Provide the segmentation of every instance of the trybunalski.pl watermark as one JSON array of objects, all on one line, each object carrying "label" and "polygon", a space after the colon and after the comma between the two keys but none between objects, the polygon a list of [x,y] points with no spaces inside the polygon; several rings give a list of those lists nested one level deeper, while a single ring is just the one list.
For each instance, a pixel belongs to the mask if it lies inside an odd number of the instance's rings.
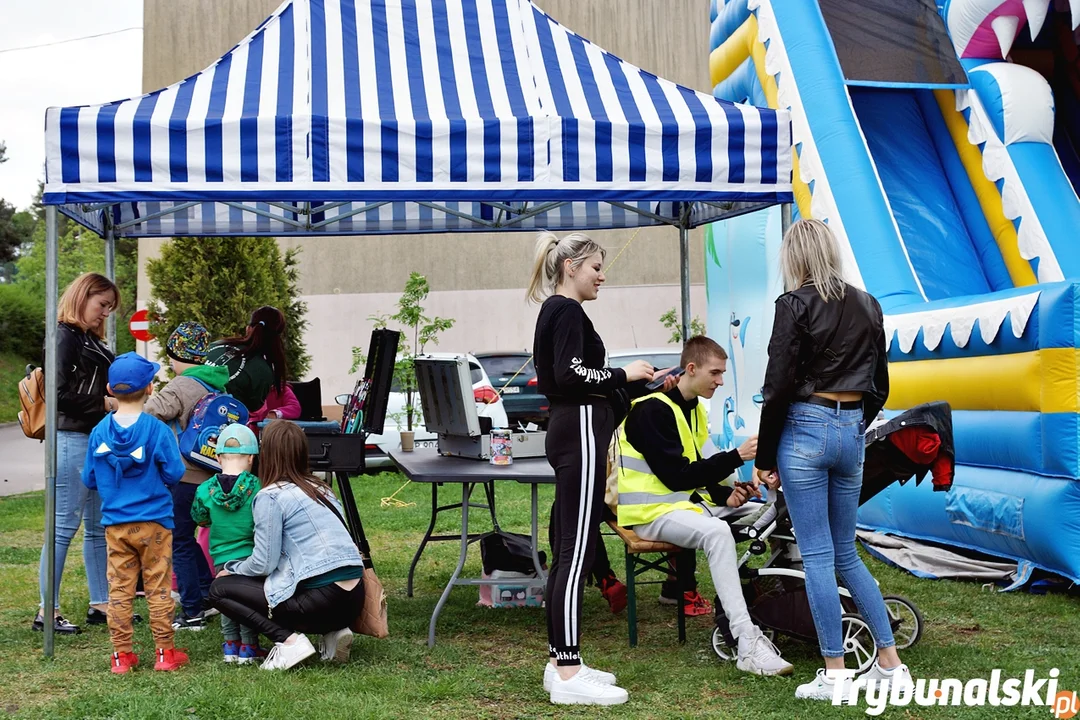
[{"label": "trybunalski.pl watermark", "polygon": [[[1053,668],[1043,677],[1036,678],[1036,670],[1027,670],[1022,678],[1013,677],[1003,678],[1002,670],[994,669],[988,679],[978,678],[966,680],[918,678],[912,683],[882,683],[876,680],[859,678],[835,683],[832,705],[859,704],[861,695],[867,706],[866,714],[878,716],[889,706],[906,706],[912,704],[923,706],[1022,706],[1047,706],[1056,720],[1067,720],[1080,714],[1080,698],[1075,691],[1058,690],[1059,669]],[[853,671],[844,671],[848,679],[854,675]]]}]

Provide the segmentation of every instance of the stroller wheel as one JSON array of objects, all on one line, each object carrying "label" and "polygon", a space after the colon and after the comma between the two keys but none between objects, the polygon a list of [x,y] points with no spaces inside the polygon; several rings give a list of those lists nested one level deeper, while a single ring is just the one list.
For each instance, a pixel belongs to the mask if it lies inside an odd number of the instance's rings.
[{"label": "stroller wheel", "polygon": [[714,628],[712,639],[712,646],[714,651],[721,660],[728,661],[734,661],[737,657],[737,647],[732,647],[728,645],[720,628]]},{"label": "stroller wheel", "polygon": [[[854,660],[854,668],[857,673],[862,673],[870,668],[877,656],[877,647],[868,624],[858,614],[844,613],[842,619],[843,642],[846,660]],[[847,667],[853,667],[848,662]]]},{"label": "stroller wheel", "polygon": [[889,615],[897,650],[902,650],[910,647],[917,643],[921,637],[924,622],[921,613],[913,602],[902,596],[888,595],[883,598]]}]

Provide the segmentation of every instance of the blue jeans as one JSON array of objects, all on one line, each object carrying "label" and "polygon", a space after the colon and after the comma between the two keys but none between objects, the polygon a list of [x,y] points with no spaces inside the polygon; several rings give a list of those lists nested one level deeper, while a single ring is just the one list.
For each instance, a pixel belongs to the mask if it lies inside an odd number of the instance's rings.
[{"label": "blue jeans", "polygon": [[855,546],[856,518],[861,487],[864,457],[864,423],[861,409],[841,410],[805,403],[791,405],[778,449],[778,470],[803,561],[809,602],[818,636],[821,653],[824,657],[842,657],[844,653],[841,620],[842,613],[836,573],[851,594],[862,617],[867,623],[879,648],[893,646],[894,642],[887,611],[876,583],[859,556]]},{"label": "blue jeans", "polygon": [[174,519],[173,542],[173,570],[176,576],[181,605],[186,616],[191,617],[203,612],[203,600],[208,596],[213,577],[203,552],[196,539],[197,526],[191,515],[191,508],[199,485],[181,482],[172,487]]},{"label": "blue jeans", "polygon": [[[54,597],[55,607],[59,608],[61,579],[69,546],[80,525],[84,525],[83,551],[89,594],[90,605],[107,604],[109,600],[107,576],[107,554],[104,528],[101,524],[101,500],[97,491],[88,489],[82,482],[81,474],[86,458],[89,434],[70,431],[58,431],[56,477]],[[46,548],[43,544],[39,567],[39,599],[43,608],[46,582]]]}]

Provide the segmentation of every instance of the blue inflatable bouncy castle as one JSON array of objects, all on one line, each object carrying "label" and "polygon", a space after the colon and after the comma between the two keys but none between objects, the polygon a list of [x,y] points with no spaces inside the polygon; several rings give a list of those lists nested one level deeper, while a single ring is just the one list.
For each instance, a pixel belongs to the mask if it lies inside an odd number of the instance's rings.
[{"label": "blue inflatable bouncy castle", "polygon": [[[931,483],[894,485],[859,510],[862,527],[1015,559],[1022,573],[1036,566],[1080,582],[1080,202],[1069,175],[1080,181],[1080,121],[1076,67],[1079,0],[733,0],[713,0],[710,69],[717,97],[792,110],[797,215],[826,220],[840,241],[848,281],[874,294],[884,308],[892,384],[887,414],[933,400],[947,401],[953,409],[957,469],[953,490],[934,493]],[[730,376],[711,407],[716,440],[732,442],[754,432],[774,300],[781,290],[775,254],[779,244],[779,215],[777,211],[714,225],[706,240],[709,334],[731,346]]]}]

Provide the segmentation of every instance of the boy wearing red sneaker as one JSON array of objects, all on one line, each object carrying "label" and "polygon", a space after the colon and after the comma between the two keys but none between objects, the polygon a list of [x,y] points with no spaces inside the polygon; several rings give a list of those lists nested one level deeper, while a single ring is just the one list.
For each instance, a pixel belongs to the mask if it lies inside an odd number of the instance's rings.
[{"label": "boy wearing red sneaker", "polygon": [[132,605],[140,572],[150,613],[150,625],[156,648],[155,670],[172,671],[189,662],[187,655],[173,646],[171,583],[173,511],[170,487],[178,483],[185,471],[174,434],[164,422],[142,412],[143,401],[153,393],[151,383],[160,367],[131,351],[117,358],[108,370],[108,391],[117,399],[118,408],[99,423],[91,433],[81,481],[89,488],[98,490],[102,503],[102,524],[106,530],[109,601],[107,618],[114,650],[110,662],[112,672],[122,674],[139,664],[133,649]]}]

